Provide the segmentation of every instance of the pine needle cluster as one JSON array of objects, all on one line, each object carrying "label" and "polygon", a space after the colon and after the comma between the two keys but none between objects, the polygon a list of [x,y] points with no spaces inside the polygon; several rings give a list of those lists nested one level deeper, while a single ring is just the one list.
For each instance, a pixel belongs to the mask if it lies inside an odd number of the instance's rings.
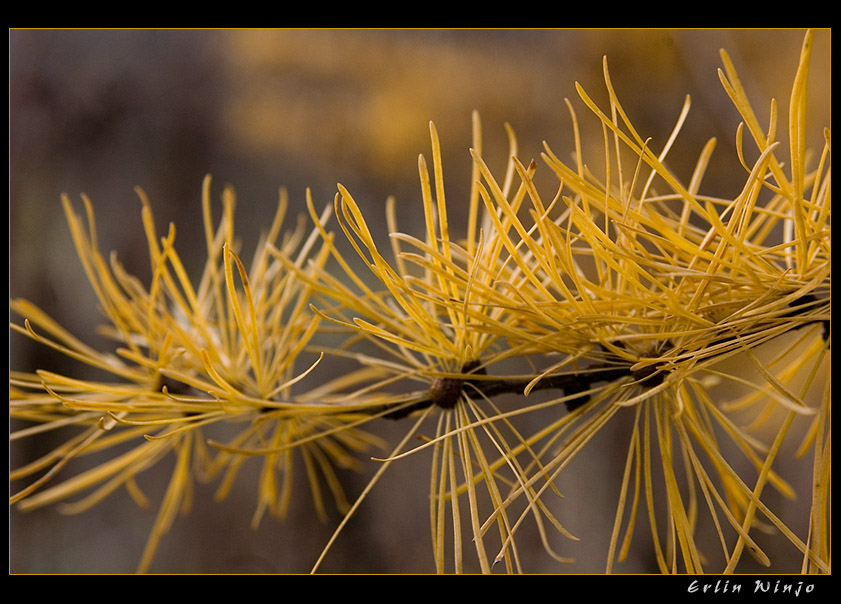
[{"label": "pine needle cluster", "polygon": [[[394,199],[386,205],[389,240],[378,241],[351,192],[340,184],[333,203],[320,211],[308,193],[309,216],[286,230],[286,194],[281,192],[276,215],[247,265],[234,226],[235,194],[225,188],[219,221],[214,220],[210,177],[204,183],[201,206],[208,259],[194,282],[176,253],[174,226],[164,235],[156,233],[149,200],[138,190],[153,275],[146,285],[99,251],[92,203],[83,198],[84,218],[65,196],[63,206],[76,249],[107,322],[102,332],[118,343],[113,351],[94,350],[26,300],[10,300],[11,329],[99,371],[104,379],[81,379],[46,370],[10,372],[10,442],[72,427],[75,435],[44,455],[10,471],[11,503],[25,510],[61,502],[67,512],[83,512],[122,487],[141,505],[149,504],[136,477],[172,455],[176,462],[138,570],[148,571],[164,535],[191,503],[194,480],[217,481],[220,499],[229,494],[244,463],[255,458],[262,464],[253,526],[268,512],[282,519],[289,507],[297,471],[303,468],[314,514],[324,519],[333,505],[344,518],[312,569],[317,570],[335,540],[385,472],[398,472],[405,457],[428,453],[430,551],[439,572],[527,572],[518,538],[529,523],[550,559],[575,566],[562,543],[587,539],[562,516],[561,484],[608,423],[627,426],[627,441],[612,443],[625,458],[621,484],[576,495],[613,506],[615,519],[604,555],[606,572],[614,572],[635,547],[648,547],[662,573],[737,572],[744,552],[766,566],[772,561],[755,536],[759,530],[781,533],[807,573],[830,573],[831,424],[830,129],[813,154],[804,140],[811,31],[804,42],[786,120],[772,107],[769,124],[760,124],[730,58],[722,51],[721,85],[742,118],[735,142],[746,179],[738,196],[724,199],[705,193],[704,179],[717,141],[706,144],[687,183],[668,169],[668,157],[689,111],[688,97],[667,143],[658,149],[629,120],[603,63],[609,104],[600,107],[579,85],[580,100],[603,134],[603,166],[588,165],[579,116],[570,101],[575,150],[568,162],[546,145],[540,162],[522,163],[511,128],[508,170],[495,176],[484,159],[480,119],[475,113],[470,199],[447,203],[438,131],[430,124],[431,156],[418,158],[424,225],[414,233],[400,228]],[[790,527],[773,507],[769,490],[793,498],[795,490],[777,468],[783,444],[798,437],[798,454],[813,459],[810,517],[800,526]],[[350,497],[337,470],[367,464],[378,468],[367,487]],[[109,461],[67,476],[74,459],[113,450]],[[387,445],[377,427],[393,421],[405,426],[404,439]],[[452,208],[466,208],[465,233],[450,232]],[[556,188],[542,191],[534,176],[541,169],[555,175]],[[701,526],[713,527],[715,547],[698,535]],[[329,375],[334,361],[351,368]],[[232,428],[221,437],[211,430],[221,425]]]}]

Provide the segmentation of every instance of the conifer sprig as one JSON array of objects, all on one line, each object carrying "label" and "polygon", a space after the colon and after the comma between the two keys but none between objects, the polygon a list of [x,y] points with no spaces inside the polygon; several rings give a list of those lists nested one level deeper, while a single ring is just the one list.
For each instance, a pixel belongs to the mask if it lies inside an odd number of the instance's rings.
[{"label": "conifer sprig", "polygon": [[[218,497],[229,495],[248,459],[262,462],[253,525],[267,513],[284,517],[293,493],[296,469],[303,465],[316,517],[328,518],[325,488],[344,517],[312,569],[319,570],[332,545],[386,472],[399,472],[407,457],[428,455],[429,518],[432,555],[437,572],[528,572],[521,545],[527,522],[551,559],[570,564],[569,545],[587,538],[563,521],[559,487],[610,424],[627,426],[628,440],[611,444],[625,455],[621,481],[613,490],[566,494],[615,507],[604,569],[613,573],[640,541],[638,525],[648,524],[654,564],[661,573],[737,572],[744,552],[766,566],[774,562],[756,537],[759,528],[777,531],[802,560],[802,572],[831,573],[831,385],[831,151],[828,128],[816,157],[806,153],[807,81],[813,33],[806,34],[784,124],[773,101],[769,125],[760,124],[730,58],[722,51],[721,83],[743,120],[736,133],[737,154],[745,173],[744,186],[732,200],[715,195],[707,183],[715,139],[704,145],[688,183],[669,170],[668,159],[691,107],[688,96],[664,145],[636,130],[603,63],[608,105],[601,107],[577,84],[583,115],[568,101],[573,123],[574,158],[567,162],[546,143],[540,161],[522,162],[510,127],[507,171],[498,179],[485,162],[479,117],[474,113],[471,189],[466,203],[447,198],[439,134],[430,122],[431,157],[418,159],[423,225],[419,232],[401,231],[394,199],[385,204],[389,241],[379,241],[352,192],[340,184],[333,203],[320,212],[307,191],[308,221],[285,233],[286,193],[247,267],[234,231],[234,192],[224,189],[221,220],[214,224],[209,177],[201,194],[207,260],[198,281],[192,281],[176,251],[174,225],[163,238],[155,230],[149,201],[139,192],[152,272],[148,287],[99,251],[92,204],[84,197],[86,222],[62,199],[74,245],[108,324],[102,330],[118,344],[113,352],[93,349],[27,301],[10,299],[11,329],[108,376],[92,379],[46,371],[10,372],[10,394],[11,442],[70,427],[77,433],[52,451],[10,472],[12,503],[25,510],[82,496],[63,509],[81,513],[123,486],[141,506],[149,504],[136,477],[171,454],[176,462],[139,568],[147,571],[164,534],[191,502],[193,480],[218,480]],[[796,493],[778,463],[784,443],[799,437],[799,456],[813,455],[809,528],[788,526],[771,504],[770,489],[790,499]],[[587,164],[581,129],[592,118],[603,136],[604,165],[598,170]],[[368,486],[349,498],[338,469],[363,467],[365,462],[378,466]],[[401,422],[406,432],[395,447],[375,435],[380,422]],[[86,471],[66,477],[75,460],[95,453],[111,456]],[[557,176],[556,188],[543,192],[534,177],[539,169]],[[453,232],[451,212],[458,207],[467,215],[465,234]],[[346,370],[319,383],[325,365],[341,360]]]}]

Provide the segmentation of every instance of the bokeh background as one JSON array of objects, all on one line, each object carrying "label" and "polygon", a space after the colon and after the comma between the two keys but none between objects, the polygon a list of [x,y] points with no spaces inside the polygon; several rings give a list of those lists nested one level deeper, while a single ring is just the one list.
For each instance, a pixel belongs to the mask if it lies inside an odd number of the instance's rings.
[{"label": "bokeh background", "polygon": [[[710,136],[719,140],[704,192],[735,195],[744,177],[732,150],[738,118],[718,80],[719,48],[728,49],[762,120],[767,120],[772,96],[778,100],[783,122],[804,30],[602,30],[430,30],[234,29],[230,30],[10,30],[10,296],[32,299],[71,331],[96,344],[97,306],[74,252],[59,201],[61,193],[90,196],[96,211],[101,250],[115,250],[127,268],[148,283],[149,265],[135,185],[149,194],[160,233],[173,221],[177,226],[176,246],[191,271],[200,268],[204,252],[200,218],[200,185],[205,174],[213,174],[216,201],[224,183],[234,185],[238,195],[237,220],[246,251],[273,215],[280,186],[288,188],[293,215],[302,211],[307,187],[320,207],[331,203],[340,182],[350,190],[372,223],[382,216],[386,197],[396,195],[401,224],[412,233],[420,211],[417,154],[429,155],[428,121],[434,121],[441,137],[451,218],[457,225],[470,183],[471,111],[481,112],[486,155],[491,168],[500,172],[507,158],[506,121],[517,131],[521,160],[538,159],[545,140],[556,154],[567,156],[574,150],[565,97],[584,113],[573,84],[578,81],[597,102],[605,99],[601,60],[606,54],[614,86],[636,128],[659,150],[670,132],[686,94],[692,96],[692,111],[668,162],[688,180],[695,158]],[[257,485],[246,477],[232,498],[220,504],[212,501],[213,487],[198,487],[192,515],[179,520],[163,542],[152,570],[158,572],[306,572],[334,527],[309,521],[305,492],[285,523],[266,518],[257,532],[249,529]],[[98,508],[77,518],[49,509],[23,514],[10,510],[10,572],[117,573],[134,571],[157,509],[138,510],[127,495],[116,494]],[[377,487],[322,567],[327,572],[427,572],[433,570],[429,544],[427,468],[423,460],[411,460]],[[603,457],[588,455],[565,488],[569,527],[585,540],[563,552],[579,559],[579,565],[563,569],[538,556],[534,572],[602,572],[617,490],[617,460],[606,445]],[[810,146],[822,145],[822,127],[831,125],[831,30],[817,31],[810,80]],[[10,335],[10,366],[15,369],[55,368],[61,359]],[[644,550],[617,570],[635,573],[653,572]],[[163,490],[167,471],[147,477],[150,495]],[[590,147],[600,150],[601,129],[591,122],[584,130],[597,137]],[[365,480],[348,477],[351,493]],[[781,571],[797,571],[795,556]]]}]

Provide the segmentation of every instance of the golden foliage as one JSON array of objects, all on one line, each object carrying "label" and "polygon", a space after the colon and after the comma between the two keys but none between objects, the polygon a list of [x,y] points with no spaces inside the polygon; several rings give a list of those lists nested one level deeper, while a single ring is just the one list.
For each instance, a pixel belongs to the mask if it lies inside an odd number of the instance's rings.
[{"label": "golden foliage", "polygon": [[[579,115],[569,104],[576,145],[571,163],[546,146],[542,162],[556,176],[557,188],[545,196],[534,179],[538,163],[522,164],[512,129],[505,177],[497,179],[484,160],[478,114],[474,116],[473,170],[464,235],[451,233],[447,198],[438,132],[430,123],[431,162],[418,158],[424,223],[420,236],[399,229],[393,199],[387,205],[388,244],[379,243],[351,192],[340,184],[333,204],[320,213],[307,193],[310,221],[282,235],[286,198],[282,191],[276,215],[247,269],[235,238],[233,192],[224,190],[222,219],[214,227],[209,177],[202,193],[207,260],[199,281],[193,284],[175,250],[175,228],[159,238],[145,196],[140,192],[153,277],[148,287],[98,251],[92,206],[85,198],[87,228],[65,197],[64,208],[79,256],[109,324],[104,332],[119,344],[114,352],[94,351],[27,301],[10,300],[10,309],[24,320],[10,328],[110,376],[108,380],[79,379],[47,371],[10,373],[10,416],[27,424],[11,440],[74,425],[79,433],[51,452],[11,472],[10,480],[30,480],[10,501],[30,510],[95,489],[65,509],[79,513],[123,485],[142,506],[147,503],[135,478],[171,452],[177,460],[139,570],[147,570],[161,538],[192,499],[192,480],[221,477],[218,495],[227,496],[246,458],[262,458],[255,525],[266,511],[283,517],[293,492],[293,454],[300,454],[318,516],[327,517],[322,488],[325,483],[344,518],[313,570],[384,473],[413,455],[430,452],[430,531],[436,570],[463,572],[474,558],[481,572],[526,572],[517,539],[525,521],[532,520],[545,551],[560,563],[573,562],[558,549],[553,533],[578,540],[558,514],[559,485],[605,427],[618,422],[629,428],[623,471],[605,567],[611,573],[630,552],[639,515],[647,515],[656,566],[664,573],[736,572],[744,549],[763,565],[771,562],[754,535],[759,527],[775,529],[802,555],[802,572],[830,572],[830,242],[830,134],[816,158],[808,155],[804,131],[811,31],[805,39],[785,124],[772,104],[770,124],[760,124],[730,58],[722,52],[721,83],[743,120],[735,140],[746,179],[739,195],[727,200],[702,192],[715,139],[704,146],[688,184],[670,171],[667,160],[690,108],[688,97],[670,137],[660,150],[632,126],[603,64],[609,104],[602,108],[578,85],[580,100],[603,134],[603,178],[587,164]],[[774,464],[798,417],[812,423],[799,449],[815,456],[811,516],[806,535],[787,525],[767,502],[769,487],[791,498],[795,492]],[[410,416],[403,439],[378,464],[372,480],[350,504],[335,469],[361,466],[359,454],[386,445],[371,433],[376,425]],[[113,449],[111,460],[62,481],[56,476],[76,457]],[[349,362],[351,368],[318,385],[310,377],[325,360]],[[697,537],[701,522],[713,526],[721,553],[709,552]],[[234,435],[223,440],[204,433],[215,424],[234,425]],[[754,434],[765,423],[773,425],[769,442]],[[787,149],[777,139],[783,128],[790,142]]]}]

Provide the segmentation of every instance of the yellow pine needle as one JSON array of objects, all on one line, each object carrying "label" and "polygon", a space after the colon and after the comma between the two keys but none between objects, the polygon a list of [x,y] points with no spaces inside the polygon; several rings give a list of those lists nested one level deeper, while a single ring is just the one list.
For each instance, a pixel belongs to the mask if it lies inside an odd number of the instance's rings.
[{"label": "yellow pine needle", "polygon": [[[42,343],[84,363],[94,366],[100,366],[107,369],[119,368],[119,363],[115,361],[108,365],[102,365],[103,358],[109,359],[79,340],[62,327],[39,308],[29,301],[17,299],[9,301],[10,310],[24,318],[24,324],[29,335]],[[54,343],[46,338],[39,337],[32,328],[31,323],[45,331],[59,341]],[[11,328],[22,333],[21,327],[15,324],[10,324]]]},{"label": "yellow pine needle", "polygon": [[[480,467],[487,467],[487,462],[481,450],[481,446],[476,440],[473,431],[460,432],[458,438],[458,448],[464,474],[464,482],[467,486],[467,490],[470,513],[471,530],[473,537],[473,541],[479,560],[481,571],[486,574],[490,572],[491,568],[487,555],[479,520],[479,513],[476,490],[473,472],[473,452]],[[464,406],[457,407],[458,423],[463,425],[469,423]],[[489,487],[493,495],[499,496],[493,487],[493,480],[490,480],[490,474],[486,474],[485,484]],[[455,507],[457,499],[451,503]]]},{"label": "yellow pine needle", "polygon": [[[163,447],[169,449],[170,443],[165,442],[142,444],[124,454],[107,461],[96,467],[63,482],[55,486],[37,493],[20,502],[19,507],[23,510],[30,510],[59,501],[101,482],[116,473],[129,466],[140,468],[146,467],[155,461],[157,452]],[[93,433],[72,452],[65,457],[63,461],[68,461],[91,443],[100,433]],[[51,476],[65,464],[61,462],[52,467],[47,475]],[[38,480],[36,484],[42,484],[47,481]]]},{"label": "yellow pine needle", "polygon": [[150,567],[156,550],[162,537],[168,532],[180,509],[188,508],[189,500],[188,496],[190,451],[192,446],[191,436],[187,434],[178,447],[176,466],[173,473],[151,533],[144,551],[137,571],[144,574]]},{"label": "yellow pine needle", "polygon": [[[258,323],[252,295],[245,269],[238,257],[232,252],[227,242],[223,246],[225,277],[229,302],[234,314],[239,331],[243,339],[257,383],[257,388],[261,393],[267,391],[266,378],[263,372],[263,362],[260,345],[261,336],[258,332]],[[245,296],[248,319],[245,318],[234,282],[232,263],[236,263]]]},{"label": "yellow pine needle", "polygon": [[[614,560],[624,561],[628,553],[636,521],[639,502],[641,465],[640,460],[639,431],[639,420],[643,406],[638,406],[635,411],[634,428],[628,450],[619,498],[613,528],[609,545],[607,559],[606,574],[611,574],[613,567]],[[634,468],[634,495],[629,515],[624,539],[620,546],[618,542],[622,519],[624,514],[632,467]],[[616,553],[617,544],[620,552]]]},{"label": "yellow pine needle", "polygon": [[[26,335],[34,340],[67,356],[75,359],[93,367],[101,369],[130,380],[139,380],[144,378],[143,374],[124,366],[113,355],[105,355],[97,353],[83,346],[70,348],[39,335],[33,328],[29,318],[24,318],[24,329],[14,324],[9,325],[12,329]],[[19,310],[23,316],[32,315],[18,306],[15,310]],[[38,321],[37,314],[34,320]],[[39,321],[42,326],[45,322]],[[77,353],[77,349],[82,351]]]},{"label": "yellow pine needle", "polygon": [[[375,475],[368,483],[353,505],[350,507],[331,538],[323,549],[319,557],[316,561],[311,571],[311,575],[315,573],[340,533],[381,477],[390,466],[390,462],[384,462],[378,469]],[[425,420],[426,412],[417,421],[412,429],[408,431],[399,444],[395,447],[393,455],[402,449],[406,444],[416,433],[419,426]]]}]

